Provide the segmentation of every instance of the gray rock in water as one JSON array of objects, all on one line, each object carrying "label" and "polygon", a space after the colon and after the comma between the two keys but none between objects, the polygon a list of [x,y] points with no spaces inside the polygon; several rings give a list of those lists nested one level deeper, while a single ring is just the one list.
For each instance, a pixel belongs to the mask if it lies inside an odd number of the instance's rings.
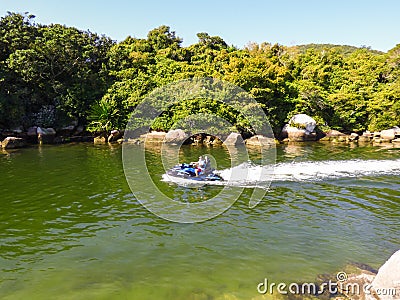
[{"label": "gray rock in water", "polygon": [[168,131],[165,137],[165,142],[170,143],[179,143],[185,141],[188,137],[188,135],[181,129],[177,129]]},{"label": "gray rock in water", "polygon": [[396,299],[400,299],[400,250],[398,250],[379,268],[378,273],[372,282],[371,294],[368,299],[392,300]]},{"label": "gray rock in water", "polygon": [[287,137],[289,141],[294,142],[310,141],[314,141],[318,138],[315,132],[316,122],[313,118],[305,114],[297,114],[290,119],[289,123],[284,126],[281,132],[281,138],[286,138]]},{"label": "gray rock in water", "polygon": [[243,139],[241,135],[241,134],[235,132],[231,132],[233,133],[230,133],[223,143],[227,146],[233,146],[243,144]]},{"label": "gray rock in water", "polygon": [[289,126],[288,128],[287,126],[287,135],[290,142],[296,142],[311,141],[315,141],[317,138],[317,136],[315,132],[310,132],[305,129],[293,127]]},{"label": "gray rock in water", "polygon": [[26,146],[26,143],[24,139],[15,137],[6,137],[1,143],[2,148],[5,149],[12,149],[21,148]]}]

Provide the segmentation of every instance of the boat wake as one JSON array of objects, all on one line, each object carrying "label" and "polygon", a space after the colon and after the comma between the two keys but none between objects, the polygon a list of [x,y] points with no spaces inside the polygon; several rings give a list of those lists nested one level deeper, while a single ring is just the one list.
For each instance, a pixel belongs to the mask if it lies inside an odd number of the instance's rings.
[{"label": "boat wake", "polygon": [[180,185],[225,185],[243,187],[260,187],[268,185],[272,181],[316,181],[345,178],[354,178],[367,176],[400,175],[400,159],[394,160],[361,160],[356,159],[352,160],[296,162],[288,163],[278,163],[274,165],[264,166],[256,165],[249,163],[243,163],[232,168],[216,171],[225,181],[201,182],[195,182],[189,179],[181,179],[173,178],[165,174],[163,176],[163,180],[169,182],[173,182]]}]

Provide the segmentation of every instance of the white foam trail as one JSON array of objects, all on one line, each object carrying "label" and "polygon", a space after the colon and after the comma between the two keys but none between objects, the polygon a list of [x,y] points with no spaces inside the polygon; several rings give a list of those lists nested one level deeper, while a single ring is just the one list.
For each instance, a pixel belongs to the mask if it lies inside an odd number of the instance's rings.
[{"label": "white foam trail", "polygon": [[[313,181],[351,177],[390,175],[400,175],[400,159],[394,160],[357,160],[323,161],[298,162],[286,163],[279,163],[272,166],[265,166],[253,165],[249,163],[244,163],[234,167],[216,172],[224,178],[224,181],[211,181],[206,183],[209,185],[226,185],[252,187],[263,183],[267,183],[271,181]],[[165,174],[163,180],[169,182],[173,182],[183,185],[202,185],[201,183],[188,179],[180,179],[172,178]]]},{"label": "white foam trail", "polygon": [[353,160],[329,161],[287,163],[280,163],[275,166],[274,175],[274,181],[305,181],[351,177],[389,175],[391,174],[396,175],[400,174],[400,159],[394,160],[360,160],[357,159]]}]

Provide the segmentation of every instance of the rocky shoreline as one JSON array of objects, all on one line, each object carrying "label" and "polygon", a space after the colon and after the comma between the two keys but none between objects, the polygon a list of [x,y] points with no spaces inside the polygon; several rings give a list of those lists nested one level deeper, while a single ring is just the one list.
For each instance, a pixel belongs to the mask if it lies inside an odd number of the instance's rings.
[{"label": "rocky shoreline", "polygon": [[329,299],[342,300],[346,299],[355,300],[391,300],[400,299],[400,249],[397,252],[393,253],[389,259],[377,270],[374,269],[367,265],[363,264],[351,263],[346,266],[336,274],[318,276],[315,284],[319,286],[333,282],[336,288],[333,294],[326,290],[323,294],[308,295],[308,297],[304,295],[291,295],[286,298],[293,299]]},{"label": "rocky shoreline", "polygon": [[0,131],[0,146],[4,149],[10,149],[21,148],[31,144],[58,144],[75,142],[88,142],[96,144],[119,143],[131,143],[135,144],[148,143],[159,143],[182,144],[214,146],[219,146],[223,144],[227,146],[245,145],[248,146],[270,146],[273,144],[309,142],[354,143],[366,145],[385,145],[389,144],[400,145],[400,128],[396,126],[385,130],[374,132],[367,131],[360,133],[353,132],[349,133],[345,133],[335,130],[330,130],[326,132],[319,130],[314,119],[304,114],[299,114],[292,117],[289,122],[285,125],[277,138],[266,137],[261,135],[254,135],[244,139],[241,134],[234,132],[227,134],[221,134],[220,138],[208,134],[198,133],[192,135],[180,129],[176,129],[165,132],[160,132],[154,131],[143,134],[139,137],[132,139],[124,137],[124,131],[113,130],[96,135],[86,131],[83,126],[78,126],[74,124],[56,130],[52,128],[44,128],[36,126],[30,127],[25,130],[21,127],[11,130],[6,130]]}]

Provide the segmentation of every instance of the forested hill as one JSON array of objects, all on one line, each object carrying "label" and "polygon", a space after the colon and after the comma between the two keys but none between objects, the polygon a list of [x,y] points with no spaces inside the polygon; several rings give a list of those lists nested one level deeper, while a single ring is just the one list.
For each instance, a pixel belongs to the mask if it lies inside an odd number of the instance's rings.
[{"label": "forested hill", "polygon": [[[118,44],[108,37],[57,24],[45,25],[35,23],[34,16],[10,13],[0,19],[0,129],[22,126],[26,128],[33,125],[58,128],[76,121],[93,131],[104,131],[114,129],[123,129],[130,112],[145,96],[155,88],[177,80],[195,77],[215,77],[235,84],[246,90],[260,103],[267,114],[276,133],[293,114],[306,113],[314,117],[322,129],[333,128],[345,131],[379,130],[400,124],[400,44],[385,53],[362,47],[327,45],[308,45],[287,47],[276,44],[250,44],[241,49],[228,45],[221,37],[198,33],[198,43],[185,47],[181,46],[182,40],[167,26],[161,26],[149,32],[146,39],[128,37]],[[172,107],[153,124],[154,129],[166,130],[179,119],[198,111],[217,114],[240,126],[237,115],[226,113],[226,108],[203,99]]]},{"label": "forested hill", "polygon": [[374,50],[369,47],[364,46],[358,47],[347,45],[325,44],[306,44],[302,45],[298,45],[290,47],[288,48],[295,48],[301,53],[305,53],[308,49],[313,49],[321,51],[334,50],[344,55],[350,55],[361,48],[363,48],[367,49],[376,54],[383,54],[383,52],[382,51]]}]

